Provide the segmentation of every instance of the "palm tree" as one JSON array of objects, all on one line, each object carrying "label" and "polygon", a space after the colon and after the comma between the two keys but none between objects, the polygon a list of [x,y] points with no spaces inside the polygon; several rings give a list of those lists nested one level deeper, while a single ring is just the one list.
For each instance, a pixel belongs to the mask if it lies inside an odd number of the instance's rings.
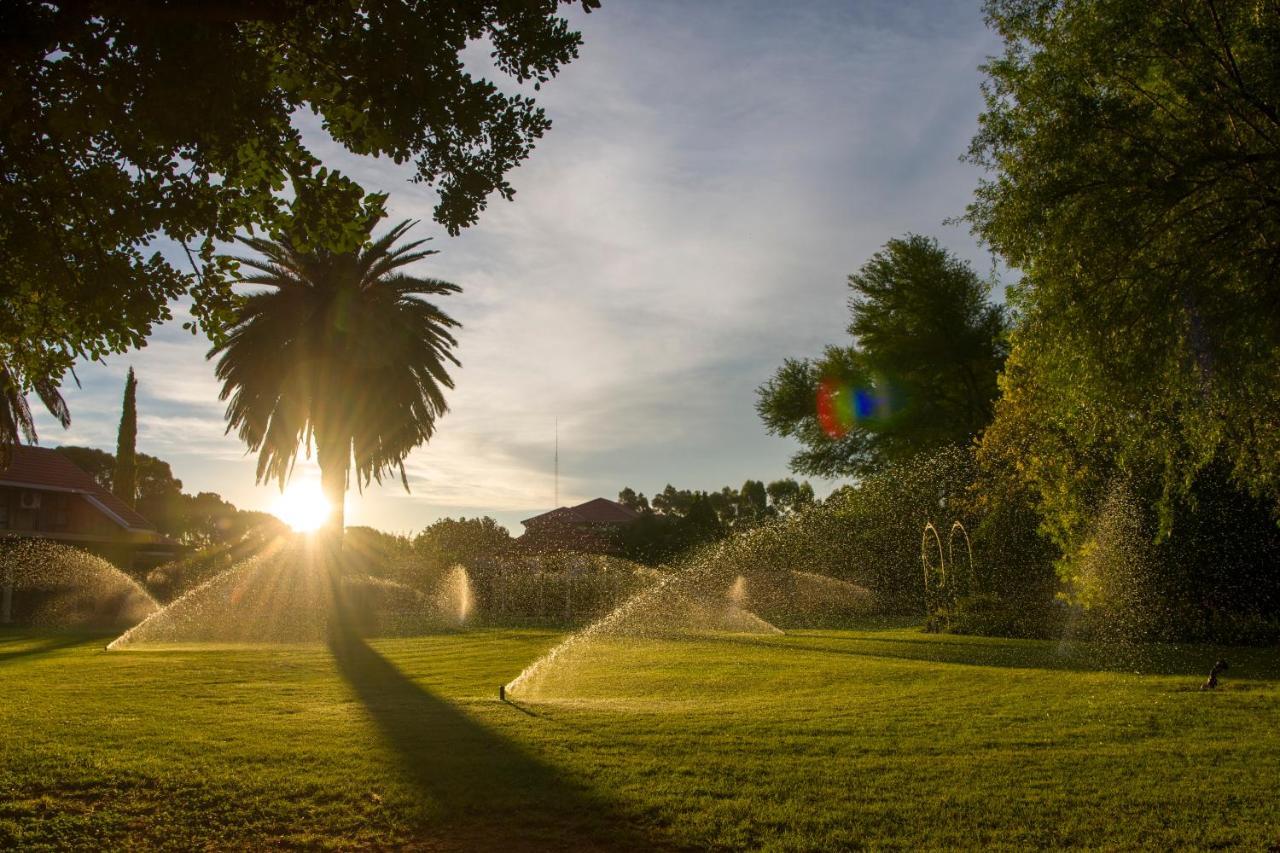
[{"label": "palm tree", "polygon": [[216,368],[229,425],[258,457],[257,482],[275,479],[283,489],[301,448],[315,445],[323,490],[332,508],[329,526],[339,544],[344,525],[343,500],[352,472],[359,488],[397,470],[408,491],[403,462],[412,449],[431,439],[437,419],[448,412],[442,389],[454,387],[445,363],[460,364],[450,350],[457,342],[449,330],[460,324],[420,296],[456,294],[461,288],[447,282],[407,275],[402,268],[436,252],[420,249],[426,239],[391,248],[416,222],[405,221],[356,251],[339,253],[297,248],[290,242],[245,237],[242,242],[263,257],[234,259],[254,271],[238,281],[269,288],[243,297],[225,340],[209,351],[208,358],[220,355]]},{"label": "palm tree", "polygon": [[26,397],[27,390],[33,391],[63,428],[70,425],[70,414],[67,405],[59,392],[57,381],[48,376],[38,376],[28,383],[23,381],[22,372],[10,365],[0,349],[0,469],[8,466],[12,447],[22,439],[29,443],[36,443],[38,439],[33,416]]}]

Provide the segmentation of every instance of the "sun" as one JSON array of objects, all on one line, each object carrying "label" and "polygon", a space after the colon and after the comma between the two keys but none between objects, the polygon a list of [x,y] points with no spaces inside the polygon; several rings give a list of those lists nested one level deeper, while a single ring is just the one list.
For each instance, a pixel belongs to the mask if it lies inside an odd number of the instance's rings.
[{"label": "sun", "polygon": [[290,484],[273,505],[272,513],[298,532],[312,533],[324,525],[332,509],[316,482]]}]

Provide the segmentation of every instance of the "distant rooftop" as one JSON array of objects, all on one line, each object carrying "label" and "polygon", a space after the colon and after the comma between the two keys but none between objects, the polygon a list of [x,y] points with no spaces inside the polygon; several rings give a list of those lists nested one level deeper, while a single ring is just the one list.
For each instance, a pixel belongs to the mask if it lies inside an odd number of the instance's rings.
[{"label": "distant rooftop", "polygon": [[51,449],[24,445],[13,446],[11,460],[8,468],[0,468],[0,485],[38,490],[57,491],[81,495],[119,526],[131,530],[155,531],[154,525],[112,493],[100,485],[93,477],[62,455]]},{"label": "distant rooftop", "polygon": [[552,521],[565,524],[594,524],[627,523],[639,517],[638,513],[614,501],[604,498],[597,498],[572,507],[561,507],[522,521],[524,526]]}]

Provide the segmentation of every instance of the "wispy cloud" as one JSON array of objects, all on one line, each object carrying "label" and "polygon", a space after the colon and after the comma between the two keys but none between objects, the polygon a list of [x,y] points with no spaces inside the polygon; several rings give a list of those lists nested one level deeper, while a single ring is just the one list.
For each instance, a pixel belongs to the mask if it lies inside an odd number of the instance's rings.
[{"label": "wispy cloud", "polygon": [[[518,192],[514,205],[495,199],[477,226],[457,238],[435,237],[440,254],[423,262],[418,271],[464,285],[444,306],[463,322],[457,388],[436,440],[409,458],[412,496],[391,483],[350,501],[351,520],[396,529],[418,528],[444,512],[490,512],[509,523],[551,505],[553,423],[560,418],[563,501],[616,493],[625,484],[651,492],[668,482],[704,488],[784,475],[790,444],[765,435],[753,411],[754,389],[784,357],[811,354],[846,335],[844,279],[887,239],[909,230],[931,233],[984,270],[987,262],[968,234],[941,221],[962,212],[977,175],[958,160],[975,128],[981,103],[976,67],[997,45],[983,25],[978,4],[705,2],[647,1],[641,4],[616,2],[576,21],[585,34],[584,55],[538,95],[556,125],[528,162],[510,176]],[[86,389],[73,397],[77,436],[103,447],[113,444],[123,370],[132,361],[141,376],[142,449],[168,458],[191,487],[214,489],[252,507],[270,504],[271,491],[251,487],[253,466],[233,436],[225,436],[206,344],[183,334],[174,323],[144,351],[83,372]],[[313,118],[299,123],[325,159],[375,189],[388,190],[393,218],[421,218],[420,235],[436,233],[429,216],[435,198],[387,160],[355,159],[327,141]]]}]

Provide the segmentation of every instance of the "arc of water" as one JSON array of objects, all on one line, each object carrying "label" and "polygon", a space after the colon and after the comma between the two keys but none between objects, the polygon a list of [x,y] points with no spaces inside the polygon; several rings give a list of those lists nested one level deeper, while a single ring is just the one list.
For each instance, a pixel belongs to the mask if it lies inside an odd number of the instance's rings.
[{"label": "arc of water", "polygon": [[[925,604],[930,617],[939,607],[944,605],[948,587],[944,553],[941,539],[934,525],[929,521],[923,530],[921,544],[921,555],[924,577]],[[936,550],[937,557],[936,568],[931,558],[932,550]],[[935,547],[930,549],[930,538]]]},{"label": "arc of water", "polygon": [[[708,598],[699,591],[706,591],[707,573],[676,573],[664,575],[648,587],[637,592],[604,616],[566,639],[528,666],[517,676],[504,686],[506,695],[517,695],[543,672],[574,650],[582,647],[598,637],[631,630],[625,626],[633,625],[635,634],[644,635],[646,628],[646,614],[666,613],[671,610],[671,605],[681,601],[707,602]],[[740,630],[750,630],[761,633],[784,634],[782,630],[748,610],[739,610],[743,626]],[[637,619],[642,623],[635,625]]]},{"label": "arc of water", "polygon": [[[948,536],[948,554],[957,594],[961,594],[961,585],[965,595],[973,595],[976,591],[976,576],[971,541],[966,529],[960,520],[954,521]],[[963,572],[958,572],[955,552],[956,536],[957,532],[961,535],[965,548],[964,554],[967,560],[964,566]]]}]

